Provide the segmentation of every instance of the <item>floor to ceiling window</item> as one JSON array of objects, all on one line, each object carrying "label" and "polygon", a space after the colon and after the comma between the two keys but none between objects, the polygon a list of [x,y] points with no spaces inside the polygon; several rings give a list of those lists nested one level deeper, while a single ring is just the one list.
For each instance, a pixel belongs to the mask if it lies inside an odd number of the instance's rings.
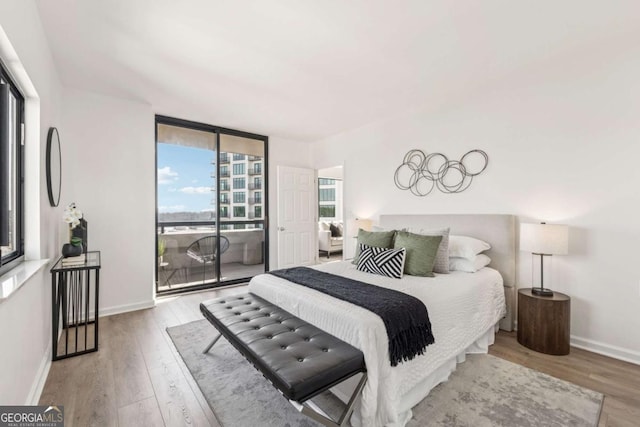
[{"label": "floor to ceiling window", "polygon": [[156,116],[157,186],[157,293],[175,292],[242,282],[257,274],[265,272],[268,265],[268,233],[266,227],[267,198],[263,196],[266,186],[267,154],[268,137],[203,124]]}]

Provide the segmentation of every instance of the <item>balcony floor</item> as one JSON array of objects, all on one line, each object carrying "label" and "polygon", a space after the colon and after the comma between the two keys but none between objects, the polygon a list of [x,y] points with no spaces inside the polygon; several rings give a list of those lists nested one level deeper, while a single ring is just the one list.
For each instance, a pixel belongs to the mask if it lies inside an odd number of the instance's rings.
[{"label": "balcony floor", "polygon": [[[205,272],[202,265],[192,265],[194,266],[173,269],[168,266],[160,267],[158,274],[158,292],[164,291],[182,289],[203,284],[203,272],[205,281],[209,282],[214,280],[214,266],[207,264]],[[264,272],[264,264],[246,265],[240,263],[223,263],[221,266],[221,281],[228,281],[255,276]]]}]

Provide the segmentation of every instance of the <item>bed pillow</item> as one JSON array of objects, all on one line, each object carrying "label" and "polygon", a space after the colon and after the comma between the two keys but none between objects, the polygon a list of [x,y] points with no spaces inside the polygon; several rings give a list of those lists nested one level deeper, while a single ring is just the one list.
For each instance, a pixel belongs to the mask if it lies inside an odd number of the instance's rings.
[{"label": "bed pillow", "polygon": [[451,235],[449,239],[449,257],[465,258],[469,260],[473,261],[477,255],[484,251],[488,250],[492,247],[487,242],[467,236]]},{"label": "bed pillow", "polygon": [[439,245],[443,236],[429,236],[400,231],[396,233],[394,245],[394,248],[406,248],[407,253],[405,262],[404,273],[409,275],[429,277],[433,277],[433,269]]},{"label": "bed pillow", "polygon": [[438,248],[434,265],[433,272],[446,274],[450,272],[449,263],[449,236],[450,228],[429,230],[430,229],[424,229],[408,228],[407,231],[417,234],[430,236],[441,235],[442,239]]},{"label": "bed pillow", "polygon": [[460,258],[456,257],[450,258],[450,271],[459,271],[471,273],[474,273],[483,268],[489,265],[491,261],[490,257],[484,254],[478,254],[473,261],[466,258]]},{"label": "bed pillow", "polygon": [[405,248],[395,249],[388,249],[369,246],[364,244],[360,244],[360,254],[357,265],[357,270],[370,273],[398,279],[402,278],[406,256],[406,252]]},{"label": "bed pillow", "polygon": [[393,248],[393,243],[395,234],[395,230],[382,232],[369,232],[359,228],[357,238],[356,253],[354,257],[353,264],[357,264],[360,253],[360,243],[369,246],[391,249]]}]

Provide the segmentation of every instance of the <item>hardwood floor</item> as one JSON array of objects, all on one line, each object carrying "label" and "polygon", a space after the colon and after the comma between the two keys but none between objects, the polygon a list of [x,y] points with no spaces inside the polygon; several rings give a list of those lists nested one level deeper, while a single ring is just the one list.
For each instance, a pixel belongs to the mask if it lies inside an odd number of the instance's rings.
[{"label": "hardwood floor", "polygon": [[599,427],[636,427],[640,425],[640,366],[572,347],[568,356],[553,356],[535,352],[519,344],[516,339],[516,332],[511,333],[500,331],[496,338],[496,343],[490,347],[490,354],[596,391],[603,393],[605,397]]},{"label": "hardwood floor", "polygon": [[[166,327],[202,319],[198,306],[200,301],[240,291],[239,286],[225,289],[159,299],[155,308],[100,318],[99,352],[53,362],[40,401],[41,405],[64,405],[66,426],[220,426],[166,332]],[[599,426],[622,427],[638,426],[640,418],[640,366],[631,364],[573,348],[569,356],[550,356],[532,351],[518,344],[514,334],[500,331],[490,351],[493,355],[606,394]]]}]

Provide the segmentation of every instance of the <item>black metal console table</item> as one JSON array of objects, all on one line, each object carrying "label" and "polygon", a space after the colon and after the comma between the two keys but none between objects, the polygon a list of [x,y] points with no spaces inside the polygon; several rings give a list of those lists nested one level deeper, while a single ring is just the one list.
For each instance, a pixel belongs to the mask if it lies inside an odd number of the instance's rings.
[{"label": "black metal console table", "polygon": [[97,351],[98,347],[98,323],[99,289],[100,255],[99,251],[86,252],[86,263],[75,265],[63,265],[63,258],[58,259],[50,271],[52,275],[52,361]]}]

